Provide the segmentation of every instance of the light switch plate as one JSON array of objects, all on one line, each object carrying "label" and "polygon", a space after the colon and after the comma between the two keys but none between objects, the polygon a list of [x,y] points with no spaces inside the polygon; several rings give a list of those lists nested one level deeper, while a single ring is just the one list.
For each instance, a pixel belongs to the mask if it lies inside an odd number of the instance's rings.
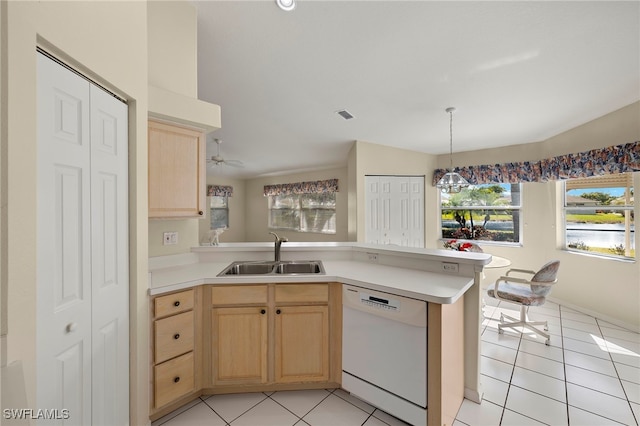
[{"label": "light switch plate", "polygon": [[164,233],[163,234],[163,245],[174,245],[178,243],[178,233],[176,232],[166,232]]}]

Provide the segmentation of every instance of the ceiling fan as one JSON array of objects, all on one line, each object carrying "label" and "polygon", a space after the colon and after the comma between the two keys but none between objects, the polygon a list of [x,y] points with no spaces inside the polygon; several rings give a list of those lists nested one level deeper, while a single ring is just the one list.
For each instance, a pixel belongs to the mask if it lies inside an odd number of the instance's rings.
[{"label": "ceiling fan", "polygon": [[208,158],[207,157],[207,162],[208,166],[216,166],[225,165],[233,167],[242,168],[244,164],[238,160],[226,160],[220,156],[220,145],[223,141],[217,138],[213,140],[217,145],[217,154]]}]

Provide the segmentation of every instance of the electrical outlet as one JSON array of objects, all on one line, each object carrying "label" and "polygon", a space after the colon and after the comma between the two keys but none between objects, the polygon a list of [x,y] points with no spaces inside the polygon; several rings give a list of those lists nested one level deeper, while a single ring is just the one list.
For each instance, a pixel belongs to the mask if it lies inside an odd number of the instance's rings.
[{"label": "electrical outlet", "polygon": [[166,232],[164,233],[163,234],[163,245],[174,245],[178,243],[178,233],[176,232]]},{"label": "electrical outlet", "polygon": [[456,263],[447,262],[443,262],[442,265],[442,270],[446,272],[457,273],[459,265]]},{"label": "electrical outlet", "polygon": [[368,260],[373,262],[377,262],[378,258],[378,254],[377,253],[373,253],[367,252]]}]

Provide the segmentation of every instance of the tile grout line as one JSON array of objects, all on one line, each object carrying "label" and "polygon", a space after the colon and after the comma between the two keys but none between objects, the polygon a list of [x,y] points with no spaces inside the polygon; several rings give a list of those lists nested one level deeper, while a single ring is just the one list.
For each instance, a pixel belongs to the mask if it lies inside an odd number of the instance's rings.
[{"label": "tile grout line", "polygon": [[[510,376],[506,394],[499,422],[499,425],[501,425],[503,420],[510,391],[511,389],[513,377],[515,371],[517,359],[520,352],[520,347],[522,343],[523,333],[521,332],[519,336],[519,339],[516,351],[516,356],[513,362],[511,374]],[[499,306],[503,303],[502,300],[498,306]]]},{"label": "tile grout line", "polygon": [[333,392],[329,392],[327,389],[323,389],[329,393],[323,398],[321,400],[302,416],[298,416],[298,415],[294,413],[281,403],[275,399],[271,398],[271,396],[276,394],[278,392],[277,391],[268,396],[268,398],[273,400],[276,403],[281,406],[285,409],[290,412],[300,420],[304,421],[304,417],[306,416],[312,411],[316,408],[325,400],[330,396],[334,393]]},{"label": "tile grout line", "polygon": [[[619,382],[626,399],[627,404],[629,407],[632,415],[637,425],[639,420],[636,416],[636,414],[634,410],[626,390],[622,382],[622,379],[618,370],[616,362],[613,358],[610,351],[608,352]],[[597,318],[595,318],[599,330],[604,341],[606,346],[608,351],[608,343],[603,333]]]},{"label": "tile grout line", "polygon": [[567,421],[567,425],[570,426],[571,422],[569,404],[568,388],[567,379],[566,362],[564,344],[564,329],[562,319],[562,307],[563,306],[559,305],[560,321],[560,334],[561,340],[562,358],[564,379],[565,395],[565,402]]}]

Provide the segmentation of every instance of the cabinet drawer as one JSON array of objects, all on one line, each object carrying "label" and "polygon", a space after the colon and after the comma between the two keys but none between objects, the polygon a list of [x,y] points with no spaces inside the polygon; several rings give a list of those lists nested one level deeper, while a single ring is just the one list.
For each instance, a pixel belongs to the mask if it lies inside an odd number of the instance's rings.
[{"label": "cabinet drawer", "polygon": [[194,349],[194,314],[192,310],[181,314],[176,315],[155,321],[155,363],[159,363]]},{"label": "cabinet drawer", "polygon": [[328,302],[329,294],[329,289],[328,284],[277,284],[275,288],[275,303],[308,302]]},{"label": "cabinet drawer", "polygon": [[193,289],[154,298],[155,317],[158,318],[190,310],[194,308],[194,291]]},{"label": "cabinet drawer", "polygon": [[155,406],[160,407],[182,396],[194,391],[194,358],[193,351],[184,355],[161,364],[154,367],[155,385],[154,389],[155,397]]},{"label": "cabinet drawer", "polygon": [[267,285],[238,285],[234,286],[212,286],[211,291],[212,296],[211,300],[213,305],[226,305],[267,304],[268,294]]}]

